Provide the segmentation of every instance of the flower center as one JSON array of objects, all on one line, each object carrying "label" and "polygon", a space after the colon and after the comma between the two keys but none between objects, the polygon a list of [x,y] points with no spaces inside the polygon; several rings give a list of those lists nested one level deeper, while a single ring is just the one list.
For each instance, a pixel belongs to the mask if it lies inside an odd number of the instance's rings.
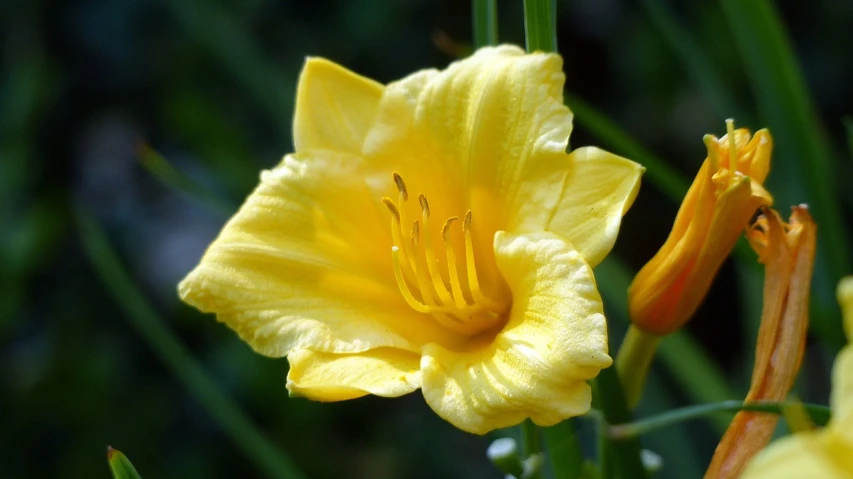
[{"label": "flower center", "polygon": [[459,257],[464,264],[464,271],[460,271],[457,261],[457,256],[451,235],[455,224],[459,223],[459,216],[452,216],[445,221],[440,231],[444,247],[444,261],[443,266],[435,254],[430,229],[430,207],[427,198],[422,194],[417,195],[421,213],[420,218],[413,221],[408,239],[404,233],[403,225],[407,223],[404,206],[409,197],[405,182],[399,173],[394,172],[393,178],[399,193],[397,203],[387,197],[381,198],[391,214],[391,228],[393,243],[391,250],[394,273],[399,289],[408,305],[417,312],[428,314],[444,326],[464,334],[474,334],[494,326],[500,322],[508,308],[506,301],[501,301],[488,297],[481,289],[476,269],[472,225],[472,213],[469,209],[461,222],[461,230],[464,240],[464,250]]}]

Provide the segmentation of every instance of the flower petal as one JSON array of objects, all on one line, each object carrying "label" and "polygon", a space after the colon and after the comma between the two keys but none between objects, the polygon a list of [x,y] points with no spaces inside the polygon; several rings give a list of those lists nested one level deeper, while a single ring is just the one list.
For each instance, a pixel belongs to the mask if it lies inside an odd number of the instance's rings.
[{"label": "flower petal", "polygon": [[315,149],[326,149],[359,155],[366,136],[375,118],[383,88],[381,84],[360,76],[330,61],[320,58],[307,58],[301,74],[298,87],[293,131],[295,150],[299,152]]},{"label": "flower petal", "polygon": [[290,367],[287,379],[287,388],[292,395],[306,397],[313,400],[324,401],[337,401],[357,398],[369,394],[386,397],[398,397],[417,390],[421,384],[421,374],[419,368],[420,354],[393,348],[378,348],[366,352],[354,354],[343,354],[325,353],[302,349],[293,350],[288,356]]},{"label": "flower petal", "polygon": [[853,444],[853,345],[848,345],[840,351],[836,358],[833,368],[832,377],[832,388],[830,402],[832,408],[833,422],[842,425],[840,429],[846,432],[849,438],[848,440]]},{"label": "flower petal", "polygon": [[308,155],[287,156],[277,168],[262,173],[260,184],[211,245],[199,264],[179,285],[179,293],[183,300],[205,312],[214,312],[258,352],[277,357],[287,355],[293,348],[309,348],[319,351],[352,353],[385,346],[417,351],[428,341],[448,344],[457,338],[426,316],[415,313],[404,301],[394,279],[389,250],[392,243],[384,220],[359,176],[360,158],[343,154],[314,150]]},{"label": "flower petal", "polygon": [[569,172],[564,182],[558,205],[546,229],[567,238],[593,268],[609,253],[615,243],[622,217],[630,207],[639,189],[640,181],[644,168],[638,164],[626,159],[594,147],[574,149],[568,156],[555,154],[551,161],[569,163]]},{"label": "flower petal", "polygon": [[819,430],[791,435],[776,441],[750,462],[740,477],[742,479],[783,479],[826,478],[847,477],[838,469],[838,465],[827,449],[825,438]]},{"label": "flower petal", "polygon": [[[388,189],[387,171],[399,171],[403,178],[418,178],[417,190],[430,198],[442,198],[449,206],[440,216],[461,215],[470,208],[480,224],[478,232],[505,230],[542,230],[556,204],[566,171],[565,164],[560,162],[536,162],[536,154],[564,153],[572,126],[572,114],[562,101],[564,77],[561,58],[555,54],[526,54],[519,47],[505,45],[480,49],[468,58],[451,64],[446,70],[421,72],[387,87],[376,123],[365,144],[365,159],[379,173],[378,186]],[[389,196],[389,191],[381,190],[378,196]]]},{"label": "flower petal", "polygon": [[492,341],[487,339],[465,350],[453,350],[429,343],[424,349],[422,362],[423,393],[429,405],[442,417],[461,429],[479,434],[516,424],[528,417],[541,426],[553,425],[566,418],[586,413],[590,406],[590,389],[586,381],[613,362],[607,353],[607,334],[602,305],[591,269],[577,251],[560,237],[551,233],[517,234],[497,232],[494,242],[497,262],[513,293],[513,307],[507,324]]}]

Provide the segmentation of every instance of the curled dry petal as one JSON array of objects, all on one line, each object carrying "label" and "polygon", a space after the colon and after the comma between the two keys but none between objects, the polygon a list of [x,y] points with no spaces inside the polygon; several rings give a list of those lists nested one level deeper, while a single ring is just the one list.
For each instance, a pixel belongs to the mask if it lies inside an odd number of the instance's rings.
[{"label": "curled dry petal", "polygon": [[[741,479],[781,479],[822,478],[830,479],[851,477],[853,469],[853,347],[849,344],[838,354],[833,368],[832,381],[832,392],[830,403],[833,416],[825,429],[795,433],[774,442],[754,458],[747,466]],[[853,317],[853,277],[846,277],[838,284],[838,298],[844,317],[849,342],[852,338],[850,332],[850,322]]]},{"label": "curled dry petal", "polygon": [[[814,260],[816,228],[805,206],[795,207],[788,225],[783,222],[775,210],[766,209],[749,233],[750,242],[765,266],[764,302],[756,349],[756,356],[751,385],[745,401],[780,401],[786,398],[797,376],[804,349],[808,323],[809,294]],[[751,458],[764,448],[771,438],[778,420],[777,416],[754,412],[742,411],[737,413],[718,446],[705,478],[737,478]]]}]

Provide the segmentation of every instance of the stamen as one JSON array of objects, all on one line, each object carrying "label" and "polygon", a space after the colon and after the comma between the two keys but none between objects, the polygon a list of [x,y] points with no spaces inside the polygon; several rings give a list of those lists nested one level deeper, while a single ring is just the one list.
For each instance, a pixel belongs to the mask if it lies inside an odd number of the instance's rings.
[{"label": "stamen", "polygon": [[434,292],[432,284],[432,280],[428,272],[429,268],[425,264],[425,256],[422,252],[420,237],[420,231],[419,222],[415,221],[412,226],[411,238],[413,251],[415,256],[414,259],[416,266],[416,272],[418,287],[420,290],[423,302],[430,306],[442,306],[442,301],[436,301],[433,295]]},{"label": "stamen", "polygon": [[450,233],[449,229],[453,222],[458,220],[458,216],[453,216],[448,219],[443,226],[441,231],[441,235],[445,245],[446,258],[448,270],[448,274],[452,290],[452,294],[455,306],[460,309],[466,308],[468,304],[463,294],[457,268],[455,253],[450,237]]},{"label": "stamen", "polygon": [[465,240],[466,256],[466,263],[469,287],[473,299],[475,303],[484,303],[491,308],[497,307],[496,303],[482,293],[478,279],[475,262],[471,224],[472,224],[472,212],[467,210],[463,223],[463,231]]},{"label": "stamen", "polygon": [[738,171],[738,162],[737,147],[734,126],[734,119],[726,119],[727,134],[729,145],[729,170],[731,174],[733,174]]},{"label": "stamen", "polygon": [[401,266],[401,262],[399,257],[400,253],[400,248],[397,246],[392,246],[392,260],[395,278],[399,288],[405,300],[410,307],[416,311],[422,313],[430,314],[430,308],[427,306],[419,302],[413,295],[404,278]]},{"label": "stamen", "polygon": [[438,263],[433,248],[429,225],[430,211],[428,201],[424,195],[420,194],[418,198],[422,211],[422,219],[424,227],[424,247],[427,265],[434,289],[441,303],[446,304],[452,303],[453,299],[444,282],[438,269]]},{"label": "stamen", "polygon": [[394,245],[403,249],[403,252],[407,259],[406,263],[407,269],[404,273],[411,278],[417,277],[415,273],[416,269],[415,264],[411,261],[412,255],[407,244],[403,241],[402,224],[402,218],[400,210],[394,202],[389,197],[383,197],[382,200],[391,213],[391,228],[392,238]]},{"label": "stamen", "polygon": [[447,263],[447,278],[444,277],[433,247],[430,228],[431,212],[429,203],[423,194],[418,194],[418,201],[421,208],[421,218],[412,222],[409,238],[405,239],[402,224],[407,221],[403,203],[409,199],[406,185],[400,174],[395,172],[393,178],[399,193],[399,201],[395,202],[387,197],[381,199],[391,213],[392,251],[392,262],[395,279],[406,303],[415,311],[431,315],[439,324],[466,334],[473,334],[493,325],[501,317],[507,305],[493,300],[483,294],[477,275],[472,232],[472,214],[470,210],[466,213],[462,226],[465,246],[464,252],[467,277],[467,289],[463,284],[457,265],[457,259],[450,233],[451,225],[460,218],[455,216],[448,219],[441,229],[441,236],[445,246],[445,259]]}]

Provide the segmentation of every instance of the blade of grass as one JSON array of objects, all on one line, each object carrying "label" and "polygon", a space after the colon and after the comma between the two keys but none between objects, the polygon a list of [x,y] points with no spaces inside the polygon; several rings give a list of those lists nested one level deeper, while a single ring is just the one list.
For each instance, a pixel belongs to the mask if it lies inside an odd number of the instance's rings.
[{"label": "blade of grass", "polygon": [[472,0],[472,6],[474,45],[475,49],[490,45],[496,45],[498,41],[498,34],[497,13],[496,0]]},{"label": "blade of grass", "polygon": [[162,319],[158,316],[122,266],[117,255],[110,245],[104,232],[88,213],[78,208],[76,215],[80,236],[86,255],[107,289],[124,312],[125,317],[199,404],[206,410],[240,450],[271,478],[292,479],[301,479],[305,477],[296,467],[292,460],[274,446],[265,435],[256,428],[235,402],[218,388],[214,381],[167,327]]},{"label": "blade of grass", "polygon": [[[796,176],[802,175],[812,213],[821,230],[816,271],[820,273],[815,291],[824,310],[833,311],[832,285],[844,274],[851,270],[849,240],[839,205],[835,171],[830,151],[821,130],[815,108],[810,99],[807,87],[776,9],[768,0],[722,0],[722,7],[739,49],[743,64],[749,76],[763,122],[771,129],[776,146],[774,155],[779,163],[785,163]],[[843,337],[837,314],[814,314],[812,324],[815,333],[831,345],[840,346]],[[787,203],[801,203],[802,199],[787,201],[782,190],[779,195]]]},{"label": "blade of grass", "polygon": [[708,99],[711,107],[716,110],[719,120],[735,117],[742,122],[748,122],[742,109],[738,107],[737,103],[708,57],[695,41],[687,29],[682,26],[662,0],[644,0],[642,3],[650,19],[663,38],[682,63],[693,80]]},{"label": "blade of grass", "polygon": [[165,185],[220,212],[231,213],[236,210],[236,206],[224,201],[204,187],[187,176],[176,168],[162,155],[147,144],[140,144],[137,149],[139,159],[141,163],[151,174]]},{"label": "blade of grass", "polygon": [[134,466],[126,456],[121,452],[109,446],[107,447],[107,456],[108,464],[114,479],[141,479],[141,478]]},{"label": "blade of grass", "polygon": [[690,181],[669,165],[663,160],[647,150],[627,133],[590,105],[568,93],[564,93],[565,101],[574,114],[578,122],[617,153],[641,164],[646,168],[645,178],[675,202],[679,204],[689,188]]},{"label": "blade of grass", "polygon": [[550,0],[524,0],[525,33],[526,39],[526,47],[528,52],[540,51],[545,52],[557,52],[556,33],[556,20],[555,3]]},{"label": "blade of grass", "polygon": [[850,117],[844,117],[842,120],[845,128],[849,158],[849,159],[853,159],[853,119]]}]

